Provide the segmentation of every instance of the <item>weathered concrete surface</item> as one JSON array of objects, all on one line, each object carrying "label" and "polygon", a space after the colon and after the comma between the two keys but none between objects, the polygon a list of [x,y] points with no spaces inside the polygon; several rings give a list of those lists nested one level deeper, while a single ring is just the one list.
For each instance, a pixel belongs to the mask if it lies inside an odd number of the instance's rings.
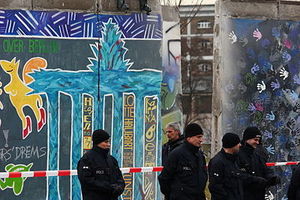
[{"label": "weathered concrete surface", "polygon": [[300,7],[299,2],[287,2],[279,4],[276,2],[260,2],[259,0],[248,2],[244,1],[230,0],[218,0],[215,7],[216,11],[215,21],[214,54],[214,68],[213,75],[214,73],[213,84],[213,103],[212,108],[213,112],[212,123],[212,143],[211,150],[213,155],[221,148],[222,129],[222,119],[223,111],[222,105],[226,100],[221,98],[222,96],[222,89],[221,81],[222,77],[227,76],[229,72],[224,69],[224,65],[229,66],[231,61],[224,59],[226,56],[224,52],[226,52],[227,47],[224,43],[224,41],[228,40],[228,35],[224,34],[230,32],[227,30],[228,24],[228,20],[233,18],[246,19],[257,19],[264,20],[268,19],[281,20],[287,20],[300,21]]},{"label": "weathered concrete surface", "polygon": [[[99,6],[100,4],[100,12],[102,11],[106,12],[110,11],[119,12],[125,13],[123,11],[119,11],[117,8],[117,0],[98,0],[100,1]],[[139,0],[127,0],[126,3],[128,4],[129,8],[128,12],[140,12],[140,5]],[[152,13],[160,13],[160,9],[161,9],[159,0],[148,0],[148,4],[152,10]]]},{"label": "weathered concrete surface", "polygon": [[21,9],[19,8],[24,9],[32,9],[31,0],[1,0],[0,3],[0,7],[3,8],[18,9],[16,8]]},{"label": "weathered concrete surface", "polygon": [[[0,8],[11,9],[29,9],[40,10],[44,9],[51,10],[70,10],[90,12],[98,12],[102,13],[113,12],[119,12],[123,14],[125,12],[117,10],[117,0],[0,0]],[[140,5],[139,0],[126,0],[129,7],[128,13],[133,12],[140,12]],[[148,3],[153,12],[150,13],[156,13],[156,14],[161,12],[160,1],[158,0],[148,0]]]},{"label": "weathered concrete surface", "polygon": [[219,6],[220,6],[219,11],[219,15],[231,17],[239,17],[246,18],[251,17],[252,19],[257,18],[263,19],[270,18],[276,18],[277,16],[277,4],[275,3],[267,3],[247,2],[232,2],[229,0],[223,0],[225,1],[220,1]]},{"label": "weathered concrete surface", "polygon": [[[222,147],[221,139],[226,132],[233,132],[238,134],[241,138],[244,131],[247,126],[258,126],[263,135],[263,143],[268,153],[270,159],[269,162],[290,161],[299,160],[300,156],[299,151],[299,139],[297,134],[294,134],[296,127],[298,128],[299,122],[295,119],[295,127],[289,128],[289,122],[294,120],[293,116],[298,117],[298,114],[294,114],[293,106],[283,106],[290,105],[288,97],[282,95],[278,95],[272,86],[265,79],[276,80],[280,72],[282,64],[274,62],[273,56],[277,53],[280,60],[284,55],[290,52],[291,57],[287,63],[290,80],[282,80],[279,92],[287,90],[287,87],[299,88],[295,81],[293,73],[295,71],[298,78],[299,66],[290,64],[298,62],[299,58],[293,55],[293,50],[298,48],[299,36],[300,7],[299,3],[292,2],[280,4],[276,2],[267,3],[243,2],[235,2],[227,0],[218,0],[216,7],[214,48],[214,64],[213,101],[212,146],[211,145],[212,156],[216,154]],[[285,199],[288,186],[292,172],[291,168],[284,166],[274,168],[276,174],[282,177],[281,184],[277,185],[269,194],[274,195],[274,200]],[[271,71],[265,71],[261,70],[258,75],[253,71],[254,67],[258,61],[264,59],[272,66],[273,75],[265,75]],[[261,110],[256,110],[257,107],[253,106],[257,101],[264,108]],[[261,101],[261,96],[270,95],[268,101]],[[271,41],[267,51],[262,42]],[[271,123],[269,116],[269,111],[272,115],[274,110],[275,113]],[[262,91],[260,88],[261,84],[267,86]],[[288,41],[291,46],[283,44]],[[257,64],[262,68],[265,64]],[[251,83],[248,77],[253,78]],[[282,125],[276,126],[279,121]]]},{"label": "weathered concrete surface", "polygon": [[161,9],[160,0],[148,0],[148,3],[151,8],[153,13],[161,13]]},{"label": "weathered concrete surface", "polygon": [[95,0],[53,0],[42,0],[44,1],[38,0],[33,0],[32,5],[33,3],[33,9],[62,9],[73,10],[77,10],[94,11],[95,9]]},{"label": "weathered concrete surface", "polygon": [[162,17],[164,21],[178,21],[179,23],[179,15],[177,11],[176,13],[175,7],[169,6],[162,6]]},{"label": "weathered concrete surface", "polygon": [[279,19],[281,20],[285,19],[290,20],[298,20],[299,22],[300,18],[300,14],[299,16],[300,10],[300,5],[294,5],[280,4],[279,9]]},{"label": "weathered concrete surface", "polygon": [[[99,0],[103,3],[101,3],[102,8],[99,10],[108,11],[118,11],[117,6],[117,0]],[[129,7],[129,8],[128,12],[134,11],[138,11],[140,10],[139,1],[137,0],[136,1],[132,0],[131,1],[127,1],[127,3]]]}]

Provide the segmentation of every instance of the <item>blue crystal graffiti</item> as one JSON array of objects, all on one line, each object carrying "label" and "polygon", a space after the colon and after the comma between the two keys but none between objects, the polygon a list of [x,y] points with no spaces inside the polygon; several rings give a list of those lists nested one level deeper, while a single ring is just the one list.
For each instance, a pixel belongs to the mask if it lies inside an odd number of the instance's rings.
[{"label": "blue crystal graffiti", "polygon": [[[91,48],[95,55],[99,55],[99,59],[95,57],[89,67],[90,71],[80,72],[65,72],[62,70],[42,70],[31,75],[35,80],[30,86],[35,92],[40,93],[45,92],[49,97],[50,107],[50,118],[52,113],[56,113],[51,108],[57,108],[58,97],[58,93],[62,92],[70,94],[74,102],[82,102],[81,96],[83,92],[89,94],[97,100],[98,90],[101,96],[100,101],[95,101],[95,107],[103,108],[103,97],[108,94],[113,94],[115,101],[116,99],[114,112],[115,120],[113,131],[114,137],[119,139],[113,141],[113,146],[121,146],[121,125],[122,108],[117,105],[121,105],[122,95],[125,92],[132,92],[137,93],[137,99],[142,98],[146,95],[158,95],[160,91],[160,81],[161,83],[160,73],[147,70],[140,72],[127,70],[130,66],[129,61],[124,59],[124,55],[126,51],[124,47],[124,42],[120,40],[121,33],[116,26],[110,19],[104,26],[103,37],[99,44],[91,45]],[[51,149],[49,157],[49,170],[53,170],[58,169],[57,160],[57,153],[58,145],[56,128],[58,123],[54,120],[50,121],[50,143],[49,145]],[[77,148],[81,145],[81,137],[80,133],[82,132],[80,125],[82,120],[78,116],[78,123],[74,123],[73,132],[72,167],[74,170],[81,155],[81,148]],[[58,199],[58,195],[56,190],[57,178],[50,177],[49,180],[50,199]],[[78,181],[77,179],[73,179],[73,199],[79,199],[80,195]],[[81,104],[74,104],[74,113],[80,113],[82,109]],[[95,112],[95,121],[102,121],[100,113],[102,113],[100,109],[100,112]],[[113,153],[120,161],[120,153],[115,148]],[[97,87],[98,79],[100,77],[100,88]],[[136,109],[143,109],[143,105],[139,105]],[[137,126],[141,126],[143,124],[136,122]]]}]

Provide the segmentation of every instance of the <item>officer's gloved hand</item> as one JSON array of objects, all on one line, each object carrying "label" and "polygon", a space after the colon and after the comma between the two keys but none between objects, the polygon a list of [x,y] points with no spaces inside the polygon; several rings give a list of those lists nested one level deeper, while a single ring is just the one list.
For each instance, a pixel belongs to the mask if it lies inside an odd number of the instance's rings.
[{"label": "officer's gloved hand", "polygon": [[239,172],[235,171],[231,171],[231,174],[232,176],[237,178],[240,177],[241,174]]},{"label": "officer's gloved hand", "polygon": [[120,196],[123,192],[124,188],[123,190],[123,187],[122,187],[117,184],[111,184],[112,190],[113,188],[112,194],[115,196]]},{"label": "officer's gloved hand", "polygon": [[270,178],[269,177],[267,185],[269,186],[273,186],[281,183],[281,180],[279,176],[274,176]]}]

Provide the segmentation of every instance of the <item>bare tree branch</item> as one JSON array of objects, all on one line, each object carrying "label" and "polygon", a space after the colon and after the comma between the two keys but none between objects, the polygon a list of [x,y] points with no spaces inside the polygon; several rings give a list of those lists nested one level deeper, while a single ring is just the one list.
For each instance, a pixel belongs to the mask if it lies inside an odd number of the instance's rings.
[{"label": "bare tree branch", "polygon": [[[195,98],[197,98],[197,81],[192,73],[192,68],[196,66],[196,65],[193,61],[193,56],[189,54],[189,58],[185,57],[186,56],[182,57],[182,61],[184,60],[188,62],[186,68],[187,72],[186,81],[187,84],[184,86],[186,90],[187,91],[183,94],[178,95],[178,97],[179,107],[184,114],[183,125],[184,127],[188,125],[190,123],[196,121],[201,118],[195,115],[195,111],[197,108],[197,106],[195,102]],[[191,1],[191,5],[189,5],[189,10],[184,17],[187,20],[182,20],[170,27],[164,32],[167,33],[171,30],[179,25],[180,25],[180,32],[182,33],[184,29],[189,24],[196,18],[197,14],[199,14],[201,7],[202,9],[203,0],[194,0],[196,1]],[[174,6],[179,16],[180,14],[180,10],[183,6],[183,0],[179,0],[175,2],[174,1],[173,7]],[[188,44],[191,41],[188,39],[190,41],[187,44],[188,49],[189,49],[188,52],[192,52],[191,45]],[[168,2],[170,7],[170,0],[169,0]],[[192,3],[195,2],[195,4]]]},{"label": "bare tree branch", "polygon": [[[180,25],[182,25],[180,31],[181,29],[181,33],[187,25],[191,23],[191,22],[195,17],[198,13],[202,7],[203,0],[200,0],[202,2],[199,3],[199,5],[195,5],[190,12],[191,16],[192,17],[188,17],[189,20],[185,21],[187,22]],[[194,9],[197,8],[197,9],[195,12]],[[196,0],[198,1],[196,2],[200,1],[199,0]]]},{"label": "bare tree branch", "polygon": [[[166,30],[166,34],[167,33],[174,28],[179,25],[181,25],[180,31],[182,32],[187,25],[192,21],[199,12],[202,7],[203,0],[196,0],[196,2],[194,6],[192,8],[190,12],[187,16],[188,20],[184,23],[181,23],[180,21],[172,26]],[[179,16],[180,7],[182,6],[182,0],[179,0],[178,5],[175,0],[175,4],[174,6]],[[168,5],[171,5],[170,0],[168,1]]]}]

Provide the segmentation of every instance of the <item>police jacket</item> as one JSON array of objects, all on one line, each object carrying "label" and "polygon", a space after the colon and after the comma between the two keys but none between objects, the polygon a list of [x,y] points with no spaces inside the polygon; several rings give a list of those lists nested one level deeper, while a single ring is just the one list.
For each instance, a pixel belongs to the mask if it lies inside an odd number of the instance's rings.
[{"label": "police jacket", "polygon": [[83,156],[78,163],[77,169],[78,171],[78,177],[80,181],[82,190],[83,200],[117,200],[119,195],[121,195],[124,189],[125,185],[123,178],[116,159],[107,153],[110,150],[107,150],[95,146],[85,154]]},{"label": "police jacket", "polygon": [[177,148],[172,151],[169,156],[167,162],[158,178],[159,179],[160,187],[162,192],[168,199],[173,200],[205,200],[205,196],[204,191],[206,185],[207,179],[207,175],[206,164],[204,156],[202,152],[198,147],[194,146],[186,141]]},{"label": "police jacket", "polygon": [[177,140],[173,141],[169,141],[163,145],[162,150],[162,165],[165,166],[169,153],[177,147],[183,143],[184,139],[183,135],[181,135]]},{"label": "police jacket", "polygon": [[237,155],[229,154],[222,150],[218,153],[210,160],[208,168],[209,176],[209,188],[211,195],[211,200],[243,200],[242,185],[242,181],[239,176],[240,176],[239,168],[236,163]]},{"label": "police jacket", "polygon": [[292,178],[291,176],[290,184],[288,190],[288,200],[299,200],[300,198],[300,166],[299,164],[293,173]]},{"label": "police jacket", "polygon": [[266,159],[251,146],[246,143],[240,148],[238,155],[238,165],[241,171],[245,172],[248,176],[243,179],[243,186],[244,200],[264,200],[265,196],[266,188],[270,186],[278,184],[278,177],[274,175],[273,170],[266,166]]}]

